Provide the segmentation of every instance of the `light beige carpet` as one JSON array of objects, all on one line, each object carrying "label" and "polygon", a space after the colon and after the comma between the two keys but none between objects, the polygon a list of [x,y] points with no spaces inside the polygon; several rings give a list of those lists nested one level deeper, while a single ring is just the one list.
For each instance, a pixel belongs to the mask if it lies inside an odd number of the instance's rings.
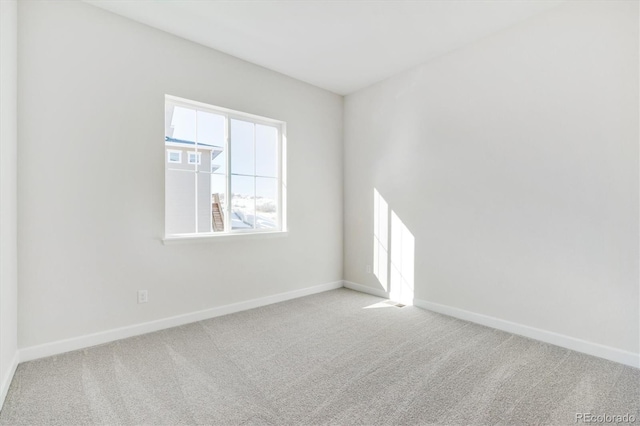
[{"label": "light beige carpet", "polygon": [[364,425],[387,424],[481,425],[576,424],[576,413],[596,415],[632,415],[640,425],[640,370],[412,307],[371,307],[383,299],[344,289],[332,291],[36,361],[19,365],[0,418],[1,425],[151,424],[160,425],[216,424],[223,425]]}]

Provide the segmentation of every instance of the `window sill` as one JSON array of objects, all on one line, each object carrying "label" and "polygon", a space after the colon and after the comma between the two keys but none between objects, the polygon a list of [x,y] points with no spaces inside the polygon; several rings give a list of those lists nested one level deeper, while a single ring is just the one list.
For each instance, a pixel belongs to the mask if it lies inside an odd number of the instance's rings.
[{"label": "window sill", "polygon": [[287,231],[274,231],[272,232],[252,232],[232,233],[228,233],[217,235],[208,234],[200,235],[185,235],[165,237],[161,240],[164,245],[181,244],[198,243],[215,242],[237,240],[265,239],[286,237],[288,233]]}]

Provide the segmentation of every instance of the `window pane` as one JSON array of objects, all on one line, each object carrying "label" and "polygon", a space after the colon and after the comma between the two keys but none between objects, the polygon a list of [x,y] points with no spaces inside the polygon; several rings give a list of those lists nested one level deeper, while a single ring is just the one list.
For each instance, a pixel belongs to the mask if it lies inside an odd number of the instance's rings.
[{"label": "window pane", "polygon": [[199,152],[194,151],[190,151],[189,153],[188,151],[188,164],[196,165],[201,163],[201,156]]},{"label": "window pane", "polygon": [[225,117],[221,115],[211,113],[202,111],[197,111],[197,142],[208,147],[216,146],[220,147],[224,147],[225,127]]},{"label": "window pane", "polygon": [[166,136],[184,141],[188,141],[195,144],[196,136],[196,110],[177,106],[174,107],[171,121],[171,125],[167,132]]},{"label": "window pane", "polygon": [[212,174],[210,175],[211,187],[212,222],[212,228],[213,232],[219,232],[223,231],[227,220],[226,199],[226,177],[222,175]]},{"label": "window pane", "polygon": [[254,149],[254,123],[231,119],[231,127],[230,131],[231,145],[231,174],[237,174],[254,175],[255,170]]},{"label": "window pane", "polygon": [[166,231],[167,235],[176,234],[192,233],[196,232],[196,210],[195,173],[191,171],[171,170],[166,170],[166,186],[165,190],[166,204]]},{"label": "window pane", "polygon": [[212,166],[211,165],[211,153],[210,149],[201,148],[198,152],[198,169],[201,173],[210,174]]},{"label": "window pane", "polygon": [[256,228],[261,229],[273,229],[277,228],[277,213],[278,203],[277,196],[278,192],[277,187],[277,179],[271,178],[264,178],[258,177],[256,180]]},{"label": "window pane", "polygon": [[277,150],[278,146],[278,132],[276,128],[271,126],[256,125],[256,175],[260,176],[277,177],[278,164],[277,163],[278,154]]},{"label": "window pane", "polygon": [[224,147],[214,147],[212,151],[210,156],[211,160],[211,172],[221,175],[226,175],[226,154],[224,151]]},{"label": "window pane", "polygon": [[[202,111],[197,111],[197,134],[198,150],[201,154],[198,170],[202,172],[210,173],[215,170],[222,174],[225,173],[225,165],[226,159],[224,154],[225,136],[225,116]],[[214,159],[218,162],[214,167],[213,163]]]},{"label": "window pane", "polygon": [[212,232],[212,215],[211,194],[211,183],[210,174],[204,173],[197,173],[197,198],[197,211],[198,217],[197,232],[202,233],[207,233]]},{"label": "window pane", "polygon": [[193,158],[190,159],[189,151],[194,152],[196,149],[196,118],[197,114],[195,109],[186,108],[167,104],[165,111],[165,150],[182,151],[181,158],[175,153],[168,157],[168,168],[179,170],[187,170],[196,171],[196,165]]},{"label": "window pane", "polygon": [[249,229],[254,227],[255,217],[255,178],[244,176],[231,176],[231,203],[232,213],[231,221],[232,229]]},{"label": "window pane", "polygon": [[167,137],[171,137],[173,136],[172,131],[173,133],[172,123],[174,110],[175,106],[169,102],[165,102],[165,140]]},{"label": "window pane", "polygon": [[167,149],[166,151],[168,156],[167,161],[168,159],[168,163],[173,164],[178,164],[182,163],[182,159],[181,157],[182,151],[178,150],[171,150]]}]

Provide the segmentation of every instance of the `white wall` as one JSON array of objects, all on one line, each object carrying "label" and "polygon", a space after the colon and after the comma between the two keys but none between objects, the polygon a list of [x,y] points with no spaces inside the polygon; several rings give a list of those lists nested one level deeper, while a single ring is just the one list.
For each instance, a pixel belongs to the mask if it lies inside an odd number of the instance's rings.
[{"label": "white wall", "polygon": [[17,245],[16,241],[17,195],[16,170],[17,162],[17,41],[17,1],[4,1],[0,2],[0,407],[1,407],[15,367],[17,350]]},{"label": "white wall", "polygon": [[[19,175],[19,346],[26,347],[335,281],[342,279],[342,97],[79,2],[21,2],[19,6]],[[200,244],[162,245],[164,214],[164,94],[169,94],[286,121],[288,132],[288,236],[283,238],[239,239]],[[136,290],[149,289],[149,303],[136,305]]]},{"label": "white wall", "polygon": [[573,2],[345,98],[345,279],[381,290],[374,275],[365,273],[365,266],[372,263],[373,189],[377,189],[415,237],[415,298],[506,320],[631,352],[639,353],[638,148],[638,99],[639,83],[638,2]]}]

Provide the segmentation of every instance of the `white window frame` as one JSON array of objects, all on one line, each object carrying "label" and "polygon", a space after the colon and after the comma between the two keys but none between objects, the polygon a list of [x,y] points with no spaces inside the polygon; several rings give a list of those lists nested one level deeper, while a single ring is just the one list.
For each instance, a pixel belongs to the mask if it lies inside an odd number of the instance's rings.
[{"label": "white window frame", "polygon": [[[201,165],[202,157],[201,152],[193,151],[188,151],[187,154],[188,164],[191,165]],[[191,159],[191,155],[194,154],[197,161],[196,162],[192,162]]]},{"label": "white window frame", "polygon": [[[167,162],[173,164],[182,164],[182,151],[180,150],[167,149]],[[178,160],[176,161],[171,160],[171,154],[175,154],[177,153],[178,155]]]},{"label": "white window frame", "polygon": [[[224,154],[226,158],[226,191],[227,197],[225,209],[225,231],[218,232],[202,233],[176,234],[166,235],[166,226],[163,240],[164,244],[173,243],[204,241],[218,241],[237,238],[241,236],[245,238],[283,236],[287,235],[286,188],[286,122],[220,107],[170,95],[165,95],[165,105],[170,104],[174,106],[189,108],[224,116],[225,120],[225,138]],[[230,123],[232,119],[247,121],[252,123],[278,128],[278,174],[276,178],[278,191],[277,196],[277,208],[278,216],[276,229],[231,229],[231,222],[231,164]],[[190,151],[198,154],[198,165],[201,164],[201,151]]]}]

